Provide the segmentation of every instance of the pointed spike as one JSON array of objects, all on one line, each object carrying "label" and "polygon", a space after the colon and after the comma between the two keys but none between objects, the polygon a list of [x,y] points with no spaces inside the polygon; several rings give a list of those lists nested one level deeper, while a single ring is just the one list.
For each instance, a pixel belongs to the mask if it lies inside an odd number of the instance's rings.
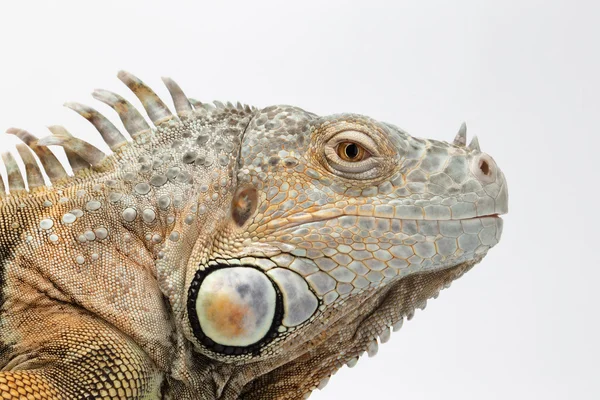
[{"label": "pointed spike", "polygon": [[204,107],[202,102],[198,100],[193,98],[190,98],[188,99],[192,106],[196,109]]},{"label": "pointed spike", "polygon": [[239,101],[236,103],[236,107],[238,111],[243,111],[243,106]]},{"label": "pointed spike", "polygon": [[115,151],[123,145],[127,143],[127,139],[121,133],[109,120],[96,110],[88,106],[78,103],[70,102],[64,104],[64,106],[73,110],[92,123],[99,132],[104,140],[109,146],[111,150]]},{"label": "pointed spike", "polygon": [[380,341],[382,344],[386,343],[390,340],[391,334],[390,328],[388,327],[386,327],[379,333]]},{"label": "pointed spike", "polygon": [[78,155],[94,167],[98,166],[106,159],[106,155],[101,151],[92,145],[80,139],[71,136],[67,134],[65,135],[60,129],[52,131],[53,136],[49,136],[39,139],[38,143],[47,146],[54,145],[61,146],[69,150]]},{"label": "pointed spike", "polygon": [[170,93],[171,94],[176,111],[179,117],[188,117],[193,112],[193,108],[189,100],[180,87],[175,81],[167,77],[163,77],[162,79]]},{"label": "pointed spike", "polygon": [[7,152],[3,152],[1,156],[6,168],[8,179],[8,186],[11,193],[23,192],[26,190],[24,181],[21,173],[17,163],[11,153]]},{"label": "pointed spike", "polygon": [[317,387],[319,390],[323,390],[327,385],[330,380],[330,377],[328,376],[324,378],[320,381],[320,382]]},{"label": "pointed spike", "polygon": [[377,339],[374,339],[370,341],[367,347],[367,351],[368,357],[372,358],[373,357],[378,353],[378,344]]},{"label": "pointed spike", "polygon": [[481,151],[478,138],[477,136],[474,136],[467,148],[472,151],[476,151],[481,152]]},{"label": "pointed spike", "polygon": [[7,129],[6,133],[17,136],[20,140],[26,144],[31,148],[35,145],[38,139],[37,137],[27,131],[17,128],[11,128]]},{"label": "pointed spike", "polygon": [[6,191],[3,179],[1,175],[0,176],[0,199],[6,197]]},{"label": "pointed spike", "polygon": [[83,170],[84,170],[91,167],[91,166],[88,162],[78,155],[70,150],[66,149],[65,147],[65,152],[70,165],[74,174],[76,174]]},{"label": "pointed spike", "polygon": [[402,327],[405,319],[401,318],[392,326],[393,331],[395,332],[399,331]]},{"label": "pointed spike", "polygon": [[146,85],[139,79],[133,75],[125,71],[120,71],[117,76],[123,83],[129,87],[142,103],[149,117],[156,126],[173,118],[172,114],[164,103],[153,90]]},{"label": "pointed spike", "polygon": [[124,126],[128,133],[134,138],[143,132],[150,130],[151,128],[144,118],[134,106],[121,96],[107,90],[97,89],[91,94],[95,99],[108,105],[116,111]]},{"label": "pointed spike", "polygon": [[463,122],[460,127],[458,132],[454,140],[453,144],[460,147],[464,147],[466,146],[467,136],[467,127],[465,122]]},{"label": "pointed spike", "polygon": [[199,113],[204,114],[207,112],[207,108],[205,108],[205,105],[200,101],[199,100],[190,98],[189,100],[195,111],[195,112]]},{"label": "pointed spike", "polygon": [[225,105],[221,102],[217,100],[215,100],[214,102],[213,100],[213,104],[218,108],[221,109],[225,109]]},{"label": "pointed spike", "polygon": [[[67,148],[64,148],[65,152],[67,156],[69,163],[74,173],[77,173],[82,170],[91,167],[90,163],[86,161],[80,156]],[[47,128],[52,132],[57,132],[64,135],[72,136],[64,127],[60,126],[51,126]]]},{"label": "pointed spike", "polygon": [[359,357],[354,357],[350,359],[346,364],[349,368],[354,368],[357,364],[359,360]]},{"label": "pointed spike", "polygon": [[39,158],[42,165],[51,182],[54,183],[60,180],[68,177],[68,176],[63,166],[53,153],[45,146],[38,144],[38,138],[24,130],[16,128],[9,128],[6,132],[16,136],[33,150]]},{"label": "pointed spike", "polygon": [[209,112],[213,111],[217,108],[212,104],[207,103],[203,103],[201,104],[204,109]]},{"label": "pointed spike", "polygon": [[36,160],[35,159],[29,147],[24,144],[17,144],[16,148],[20,156],[24,163],[26,171],[27,183],[28,187],[30,191],[37,188],[45,186],[44,178]]},{"label": "pointed spike", "polygon": [[81,171],[91,167],[90,163],[85,160],[77,154],[66,148],[64,149],[67,157],[69,164],[70,164],[74,174],[76,174]]}]

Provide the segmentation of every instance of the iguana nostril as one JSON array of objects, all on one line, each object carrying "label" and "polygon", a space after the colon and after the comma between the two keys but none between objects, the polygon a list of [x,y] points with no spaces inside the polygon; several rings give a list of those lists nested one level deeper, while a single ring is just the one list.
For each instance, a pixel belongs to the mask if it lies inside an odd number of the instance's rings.
[{"label": "iguana nostril", "polygon": [[471,172],[481,183],[488,184],[496,181],[497,175],[497,167],[495,162],[490,156],[485,153],[482,153],[472,158],[470,165]]},{"label": "iguana nostril", "polygon": [[487,176],[490,176],[491,172],[489,163],[485,160],[481,160],[480,163],[479,167],[483,174]]}]

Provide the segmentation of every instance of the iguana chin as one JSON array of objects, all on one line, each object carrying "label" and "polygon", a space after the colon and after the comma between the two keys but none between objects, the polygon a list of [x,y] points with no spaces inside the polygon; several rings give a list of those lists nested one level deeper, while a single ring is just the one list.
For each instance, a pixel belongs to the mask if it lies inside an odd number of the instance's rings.
[{"label": "iguana chin", "polygon": [[[127,138],[109,120],[90,107],[72,103],[66,105],[94,124],[114,154],[108,155],[58,126],[51,127],[52,136],[40,139],[21,129],[9,129],[25,143],[16,147],[26,167],[26,180],[9,152],[2,155],[8,178],[7,186],[0,179],[0,399],[301,399],[322,386],[342,365],[354,366],[365,351],[371,356],[378,352],[378,340],[382,343],[433,296],[481,260],[499,240],[508,201],[506,180],[493,159],[481,151],[476,138],[466,147],[466,128],[463,124],[453,143],[414,138],[396,126],[351,113],[321,117],[293,106],[273,106],[261,109],[228,103],[207,104],[187,98],[175,82],[164,78],[177,112],[175,116],[150,88],[128,72],[117,75],[141,100],[152,125],[122,96],[99,89],[92,96],[114,108],[131,138]],[[63,146],[75,175],[69,177],[48,146]],[[46,187],[38,160],[53,185]]]}]

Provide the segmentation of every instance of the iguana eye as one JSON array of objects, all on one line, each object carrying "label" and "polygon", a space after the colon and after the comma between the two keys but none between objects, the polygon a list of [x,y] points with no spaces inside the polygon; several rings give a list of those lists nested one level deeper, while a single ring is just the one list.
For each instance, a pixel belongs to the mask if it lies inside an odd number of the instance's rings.
[{"label": "iguana eye", "polygon": [[338,175],[353,179],[364,179],[371,178],[375,168],[378,164],[377,160],[379,156],[377,143],[367,134],[361,131],[348,130],[335,133],[324,145],[324,151],[325,159],[330,170]]},{"label": "iguana eye", "polygon": [[361,161],[368,157],[369,153],[359,144],[351,142],[343,142],[339,143],[336,149],[338,155],[342,160],[350,162],[356,162]]}]

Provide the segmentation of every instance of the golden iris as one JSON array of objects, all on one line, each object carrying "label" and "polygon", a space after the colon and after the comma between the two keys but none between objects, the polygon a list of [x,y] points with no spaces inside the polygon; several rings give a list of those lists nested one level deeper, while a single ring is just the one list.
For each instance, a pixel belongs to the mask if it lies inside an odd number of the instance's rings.
[{"label": "golden iris", "polygon": [[341,142],[337,147],[337,153],[340,158],[345,161],[350,162],[358,162],[364,160],[368,154],[364,148],[358,144],[353,142]]}]

